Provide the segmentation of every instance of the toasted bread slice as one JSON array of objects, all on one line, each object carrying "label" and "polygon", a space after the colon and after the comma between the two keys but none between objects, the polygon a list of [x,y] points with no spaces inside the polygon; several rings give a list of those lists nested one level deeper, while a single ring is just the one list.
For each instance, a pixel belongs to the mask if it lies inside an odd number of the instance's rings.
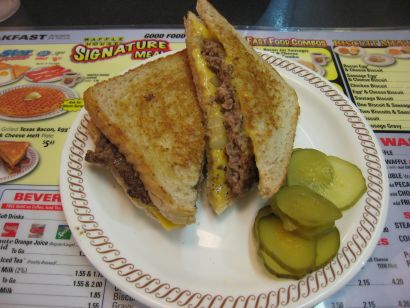
[{"label": "toasted bread slice", "polygon": [[89,113],[94,124],[109,141],[114,144],[139,174],[145,188],[148,192],[152,202],[162,215],[175,224],[185,225],[195,221],[195,205],[197,194],[196,186],[200,177],[204,150],[204,130],[202,124],[202,115],[198,105],[185,50],[146,64],[130,71],[123,75],[102,82],[90,88],[84,93],[85,107]]},{"label": "toasted bread slice", "polygon": [[[115,168],[108,168],[111,172],[115,179],[124,191],[129,199],[137,208],[141,209],[149,216],[158,222],[165,230],[169,231],[173,229],[180,227],[184,225],[175,224],[161,214],[159,210],[151,203],[147,204],[143,202],[139,199],[135,197],[131,197],[128,193],[129,188],[130,188]],[[89,133],[96,144],[97,144],[102,137],[102,135],[98,128],[92,123],[94,122],[89,122],[87,128]]]},{"label": "toasted bread slice", "polygon": [[29,142],[6,141],[1,141],[0,144],[0,157],[3,161],[7,163],[10,169],[14,169],[20,161],[24,159],[26,156],[28,148],[30,144]]},{"label": "toasted bread slice", "polygon": [[222,45],[226,54],[225,59],[232,67],[232,84],[235,90],[235,96],[239,103],[244,122],[244,129],[251,140],[259,175],[259,191],[261,196],[267,198],[271,196],[278,190],[285,179],[287,169],[293,146],[299,112],[299,106],[296,93],[293,88],[289,86],[274,68],[264,61],[260,57],[246,41],[212,5],[207,0],[199,0],[196,7],[200,17],[213,37]]}]

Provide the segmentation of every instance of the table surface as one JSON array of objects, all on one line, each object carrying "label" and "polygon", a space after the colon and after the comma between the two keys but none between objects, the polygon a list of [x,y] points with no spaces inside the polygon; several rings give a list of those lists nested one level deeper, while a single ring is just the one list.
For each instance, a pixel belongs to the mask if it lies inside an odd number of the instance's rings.
[{"label": "table surface", "polygon": [[[213,1],[213,3],[232,24],[240,26],[262,26],[278,28],[299,27],[349,28],[356,27],[410,27],[410,0],[398,0],[388,1],[384,0],[364,1],[351,0],[341,1],[318,0],[314,1],[299,0],[223,1]],[[84,26],[136,26],[169,25],[182,26],[182,17],[188,10],[194,10],[195,1],[159,0],[142,1],[132,0],[72,0],[68,1],[40,0],[21,0],[21,6],[15,15],[0,24],[0,27],[52,27],[59,26],[63,27]]]}]

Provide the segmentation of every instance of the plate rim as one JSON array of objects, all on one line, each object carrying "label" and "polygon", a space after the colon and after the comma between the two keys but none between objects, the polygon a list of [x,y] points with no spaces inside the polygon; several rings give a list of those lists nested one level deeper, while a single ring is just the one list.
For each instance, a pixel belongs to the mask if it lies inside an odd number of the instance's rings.
[{"label": "plate rim", "polygon": [[[90,262],[105,275],[115,270],[124,282],[133,283],[137,291],[131,294],[120,285],[116,284],[120,289],[143,303],[163,307],[175,304],[182,307],[196,306],[204,304],[226,305],[251,304],[257,305],[277,302],[276,306],[288,306],[303,301],[302,305],[313,305],[332,295],[343,287],[359,270],[373,251],[386,221],[388,205],[388,192],[387,169],[376,137],[357,107],[341,92],[323,77],[298,63],[269,52],[258,51],[263,59],[275,68],[283,69],[293,73],[321,91],[344,115],[356,133],[363,151],[367,169],[367,189],[364,210],[359,214],[363,218],[351,238],[346,240],[346,245],[340,248],[338,254],[329,264],[297,281],[291,281],[286,288],[258,294],[249,294],[237,296],[193,292],[175,287],[135,268],[114,246],[99,228],[86,199],[86,193],[82,184],[82,157],[87,139],[87,117],[84,110],[80,112],[66,141],[61,157],[60,182],[64,212],[68,223],[74,225],[71,220],[81,224],[83,233],[72,232],[81,249],[95,249],[101,258],[99,262]],[[146,283],[139,287],[134,284],[141,279]],[[63,193],[66,188],[69,194]],[[326,291],[318,293],[320,289]]]}]

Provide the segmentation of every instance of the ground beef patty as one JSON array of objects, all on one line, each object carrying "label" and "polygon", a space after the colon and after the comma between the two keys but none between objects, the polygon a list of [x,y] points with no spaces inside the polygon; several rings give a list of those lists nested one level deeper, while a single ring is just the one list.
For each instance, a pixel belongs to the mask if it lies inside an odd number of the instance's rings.
[{"label": "ground beef patty", "polygon": [[128,189],[127,192],[131,197],[136,198],[146,204],[150,204],[151,202],[148,192],[145,189],[144,185],[139,177],[138,171],[137,173],[131,164],[127,162],[124,156],[118,151],[117,147],[110,142],[107,138],[101,135],[101,137],[96,144],[94,152],[89,150],[86,154],[85,158],[86,162],[102,164],[111,169],[123,179]]},{"label": "ground beef patty", "polygon": [[204,40],[202,50],[202,54],[206,61],[208,66],[217,76],[220,83],[217,90],[216,96],[214,101],[221,105],[224,118],[224,125],[226,129],[227,137],[228,141],[225,150],[228,160],[227,171],[227,182],[234,196],[239,196],[249,189],[257,178],[258,175],[251,141],[244,133],[243,126],[243,120],[239,104],[235,101],[234,94],[234,89],[231,83],[232,73],[232,66],[224,64],[223,61],[225,54],[223,47],[220,43],[210,40]]}]

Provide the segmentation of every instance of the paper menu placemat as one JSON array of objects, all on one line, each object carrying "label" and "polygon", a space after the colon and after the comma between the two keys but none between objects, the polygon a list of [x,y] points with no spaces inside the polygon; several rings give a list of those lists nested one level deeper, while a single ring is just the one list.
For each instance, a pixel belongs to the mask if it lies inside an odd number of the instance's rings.
[{"label": "paper menu placemat", "polygon": [[[67,132],[82,105],[81,95],[89,85],[125,71],[142,60],[159,53],[184,48],[183,29],[117,30],[27,31],[2,32],[0,51],[0,91],[12,90],[17,87],[38,85],[33,79],[20,75],[22,70],[33,72],[42,84],[67,87],[64,77],[59,71],[69,71],[82,77],[69,89],[78,95],[64,99],[64,113],[37,120],[17,121],[9,118],[1,120],[0,140],[28,141],[39,156],[39,162],[33,170],[9,181],[5,178],[0,189],[0,265],[2,276],[0,283],[0,306],[18,306],[65,307],[141,307],[141,303],[131,299],[113,286],[88,262],[75,243],[64,217],[58,190],[58,178],[60,154]],[[326,78],[350,97],[363,113],[376,133],[384,154],[389,173],[391,201],[386,226],[376,249],[363,268],[342,290],[318,306],[335,307],[410,307],[410,300],[406,291],[409,279],[410,253],[408,246],[410,239],[410,172],[410,137],[408,120],[410,107],[410,64],[405,47],[410,45],[408,31],[351,32],[313,31],[279,32],[255,30],[242,31],[248,42],[257,48],[277,53],[297,61]]]}]

